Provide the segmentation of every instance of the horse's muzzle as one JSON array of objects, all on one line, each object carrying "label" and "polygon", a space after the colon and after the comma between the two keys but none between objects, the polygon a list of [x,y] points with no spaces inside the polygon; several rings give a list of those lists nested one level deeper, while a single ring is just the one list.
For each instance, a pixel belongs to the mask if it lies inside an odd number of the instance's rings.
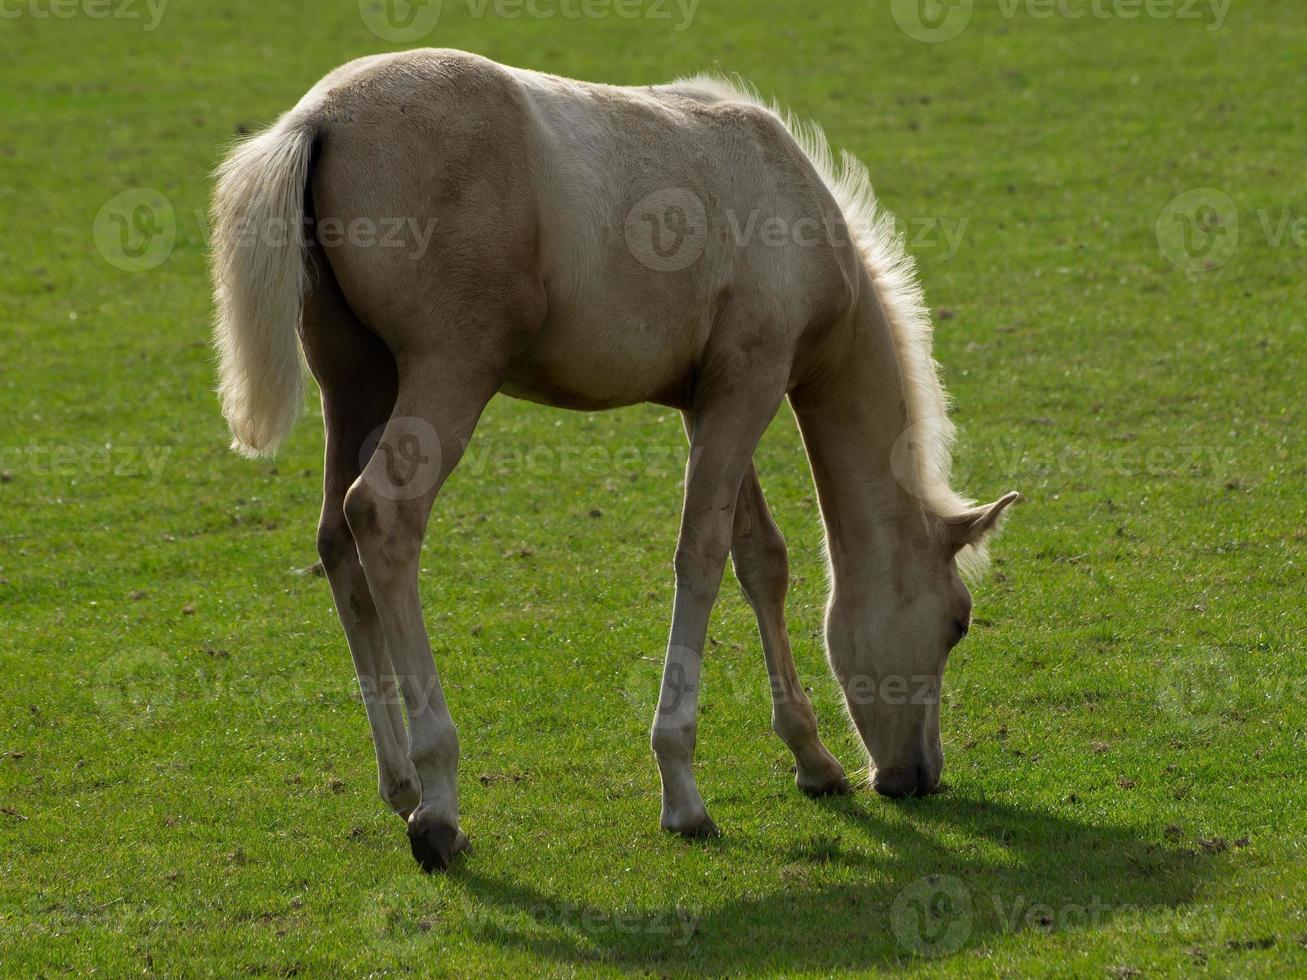
[{"label": "horse's muzzle", "polygon": [[876,792],[884,796],[895,799],[910,796],[926,796],[934,793],[939,789],[940,772],[925,764],[919,764],[909,767],[876,769],[872,782]]}]

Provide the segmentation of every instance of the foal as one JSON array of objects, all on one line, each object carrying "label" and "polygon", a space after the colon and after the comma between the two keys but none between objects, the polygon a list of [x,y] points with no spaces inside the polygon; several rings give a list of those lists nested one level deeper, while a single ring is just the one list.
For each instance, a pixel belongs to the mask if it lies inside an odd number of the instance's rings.
[{"label": "foal", "polygon": [[[947,653],[968,629],[970,602],[958,561],[974,563],[1012,495],[972,508],[947,485],[951,429],[931,352],[930,319],[891,217],[877,210],[864,169],[846,156],[837,168],[819,131],[794,126],[749,94],[707,77],[642,89],[592,85],[506,67],[460,51],[422,50],[360,59],[330,73],[272,127],[237,147],[218,171],[213,262],[223,409],[240,453],[273,453],[289,431],[304,397],[299,346],[320,388],[327,434],[324,501],[317,543],[359,676],[377,754],[382,799],[407,822],[412,851],[424,870],[443,868],[468,842],[458,825],[456,732],[437,677],[417,591],[419,554],[432,505],[494,393],[585,411],[653,401],[682,411],[691,446],[675,568],[674,613],[652,743],[662,779],[662,827],[691,837],[717,833],[693,778],[698,686],[708,623],[728,553],[758,621],[773,694],[773,728],[794,753],[798,786],[813,795],[847,789],[844,770],[819,739],[812,707],[795,672],[783,611],[788,576],[785,544],[769,513],[751,458],[762,434],[787,396],[801,427],[825,520],[833,586],[827,624],[829,658],[872,763],[874,788],[890,796],[933,792],[942,767],[937,696]],[[385,227],[432,228],[433,234],[402,249],[385,247]],[[382,694],[392,683],[401,689],[407,718]]]}]

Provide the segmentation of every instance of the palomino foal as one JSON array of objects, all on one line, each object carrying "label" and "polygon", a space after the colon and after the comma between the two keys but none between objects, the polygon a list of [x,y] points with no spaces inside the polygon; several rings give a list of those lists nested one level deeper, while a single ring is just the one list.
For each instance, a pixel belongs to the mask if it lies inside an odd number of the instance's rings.
[{"label": "palomino foal", "polygon": [[[674,613],[652,743],[662,779],[662,827],[691,837],[716,833],[693,776],[698,688],[707,628],[728,553],[759,625],[774,697],[772,726],[795,755],[798,786],[814,795],[848,788],[843,769],[818,738],[814,713],[795,671],[784,618],[788,557],[751,463],[757,442],[787,396],[801,426],[825,521],[833,584],[827,627],[829,658],[871,759],[874,788],[890,796],[933,792],[942,767],[937,694],[948,651],[967,630],[971,602],[957,563],[974,559],[1014,494],[974,508],[948,489],[950,426],[931,353],[930,321],[891,217],[877,210],[864,169],[846,157],[838,168],[818,131],[795,127],[749,94],[707,77],[644,89],[591,85],[507,67],[458,51],[423,50],[361,59],[330,73],[272,127],[235,148],[218,173],[213,261],[223,409],[241,453],[275,452],[301,408],[303,385],[296,333],[321,392],[328,444],[319,549],[363,689],[385,802],[406,820],[413,853],[424,869],[443,868],[468,842],[458,825],[457,738],[433,662],[418,595],[419,552],[433,503],[494,393],[587,411],[651,401],[681,410],[691,445],[675,569]],[[386,248],[385,228],[432,228],[419,247]],[[406,718],[385,691],[399,685]]]}]

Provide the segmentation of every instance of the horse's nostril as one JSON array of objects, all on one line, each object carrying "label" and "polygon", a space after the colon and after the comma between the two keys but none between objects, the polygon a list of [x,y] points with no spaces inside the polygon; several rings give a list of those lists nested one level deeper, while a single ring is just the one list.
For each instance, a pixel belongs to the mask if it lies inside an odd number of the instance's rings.
[{"label": "horse's nostril", "polygon": [[919,795],[931,795],[935,793],[939,790],[940,780],[940,773],[923,766],[919,768],[919,786],[918,791]]},{"label": "horse's nostril", "polygon": [[881,795],[895,799],[911,796],[922,796],[929,795],[937,791],[940,777],[926,765],[918,765],[913,767],[889,769],[878,769],[873,778],[873,788]]},{"label": "horse's nostril", "polygon": [[912,769],[878,769],[873,780],[873,787],[878,794],[895,799],[915,794],[917,790],[917,783],[916,772]]}]

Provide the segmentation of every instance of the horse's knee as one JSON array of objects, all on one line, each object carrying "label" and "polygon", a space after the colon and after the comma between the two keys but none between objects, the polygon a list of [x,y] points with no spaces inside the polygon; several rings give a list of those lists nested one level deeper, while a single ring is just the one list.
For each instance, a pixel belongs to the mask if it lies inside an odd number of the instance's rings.
[{"label": "horse's knee", "polygon": [[361,478],[353,484],[345,494],[342,510],[349,531],[358,542],[370,541],[375,535],[382,522],[381,508],[375,494]]},{"label": "horse's knee", "polygon": [[343,508],[344,517],[364,565],[380,560],[399,561],[415,558],[420,550],[424,524],[421,501],[396,497],[372,486],[365,474],[345,494]]},{"label": "horse's knee", "polygon": [[400,555],[394,553],[394,543],[403,539],[398,532],[394,503],[378,493],[361,478],[346,492],[343,507],[346,522],[355,542],[360,560],[370,579],[399,563]]},{"label": "horse's knee", "polygon": [[710,599],[715,595],[720,583],[729,547],[729,537],[711,534],[678,544],[674,560],[677,592],[684,590],[692,595]]},{"label": "horse's knee", "polygon": [[343,511],[338,509],[337,513],[329,515],[325,514],[319,524],[316,541],[318,554],[324,570],[329,574],[356,557],[354,538],[345,520]]}]

